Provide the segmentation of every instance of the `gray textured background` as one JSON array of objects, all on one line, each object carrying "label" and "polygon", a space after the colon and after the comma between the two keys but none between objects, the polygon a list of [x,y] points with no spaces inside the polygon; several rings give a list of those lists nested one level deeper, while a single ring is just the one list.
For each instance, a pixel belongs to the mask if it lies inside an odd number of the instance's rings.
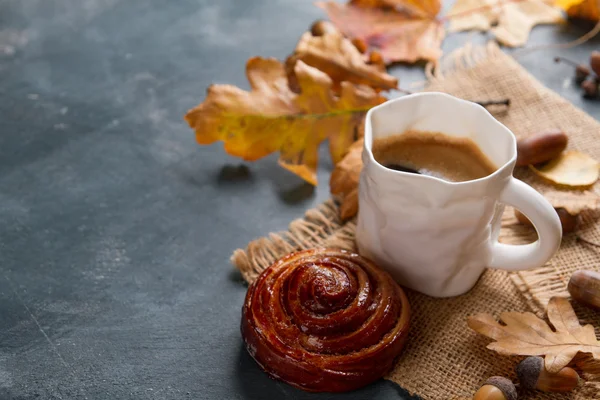
[{"label": "gray textured background", "polygon": [[[0,0],[0,399],[189,399],[408,399],[395,384],[383,381],[346,395],[310,395],[266,378],[243,349],[239,331],[240,310],[246,287],[228,262],[232,250],[259,236],[285,228],[290,220],[327,198],[331,163],[323,150],[319,173],[321,184],[316,190],[276,165],[276,155],[248,165],[223,153],[221,144],[200,148],[182,118],[185,111],[202,100],[207,86],[214,81],[248,87],[244,74],[245,60],[255,55],[283,58],[292,51],[299,36],[322,13],[307,0],[175,0]],[[551,62],[556,51],[542,51],[519,59],[537,78],[599,119],[599,102],[582,102],[578,91],[570,85],[571,69]],[[536,28],[529,44],[571,40],[585,32],[582,27]],[[448,51],[470,40],[481,44],[487,37],[481,34],[461,34],[448,37],[443,48]],[[421,67],[394,67],[404,87],[423,78]],[[563,53],[580,60],[600,44],[598,40]]]}]

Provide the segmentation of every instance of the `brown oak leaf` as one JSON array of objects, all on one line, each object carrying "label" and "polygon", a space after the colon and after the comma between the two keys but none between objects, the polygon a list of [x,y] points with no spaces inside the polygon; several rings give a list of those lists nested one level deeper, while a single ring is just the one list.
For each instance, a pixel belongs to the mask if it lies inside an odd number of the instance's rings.
[{"label": "brown oak leaf", "polygon": [[340,161],[351,144],[355,141],[368,109],[386,100],[369,87],[342,81],[339,96],[332,91],[333,82],[327,74],[300,61],[294,67],[301,93],[294,93],[289,88],[284,65],[276,59],[265,59],[257,57],[249,59],[246,68],[246,74],[252,91],[246,91],[231,85],[213,85],[209,87],[204,101],[186,114],[185,119],[195,131],[198,143],[204,145],[223,140],[225,149],[229,154],[251,161],[256,160],[276,151],[280,152],[279,164],[313,185],[317,184],[316,172],[319,145],[325,138],[329,140],[330,153],[334,162]]},{"label": "brown oak leaf", "polygon": [[545,198],[551,203],[554,208],[564,208],[570,215],[577,215],[585,211],[596,211],[600,209],[600,196],[592,191],[555,191],[543,193]]},{"label": "brown oak leaf", "polygon": [[353,39],[359,39],[365,42],[370,49],[374,49],[380,52],[386,64],[397,62],[415,62],[419,60],[437,61],[442,54],[441,44],[445,35],[443,23],[436,18],[441,8],[440,0],[351,0],[347,5],[331,1],[316,3],[319,7],[325,10],[331,20],[343,34]]},{"label": "brown oak leaf", "polygon": [[499,42],[506,46],[513,47],[523,46],[527,41],[531,29],[538,24],[549,24],[560,23],[564,21],[561,11],[553,5],[553,1],[547,0],[522,0],[518,1],[486,0],[458,0],[449,12],[447,17],[450,21],[450,32],[469,30],[491,31]]},{"label": "brown oak leaf", "polygon": [[361,169],[363,165],[361,156],[364,141],[361,139],[356,142],[350,147],[348,152],[344,158],[336,165],[330,177],[330,190],[331,194],[337,197],[341,201],[340,210],[340,217],[344,220],[350,219],[356,215],[358,211],[358,187]]},{"label": "brown oak leaf", "polygon": [[341,32],[334,28],[322,35],[315,36],[309,32],[304,33],[297,45],[294,53],[286,61],[286,68],[291,86],[296,87],[296,78],[293,72],[296,64],[299,60],[326,73],[334,81],[334,90],[339,90],[341,82],[345,81],[357,84],[363,84],[378,90],[388,90],[396,88],[398,84],[398,80],[377,65],[368,64],[362,54],[351,41],[343,36]]},{"label": "brown oak leaf", "polygon": [[467,318],[468,326],[475,331],[495,340],[486,347],[503,355],[545,356],[545,367],[551,373],[556,373],[569,364],[578,353],[591,353],[594,359],[600,359],[600,342],[596,338],[594,328],[591,324],[581,326],[572,307],[566,298],[554,297],[548,302],[547,315],[554,330],[545,322],[530,312],[504,312],[500,314],[500,319],[505,325],[500,324],[495,318],[488,314],[481,314]]}]

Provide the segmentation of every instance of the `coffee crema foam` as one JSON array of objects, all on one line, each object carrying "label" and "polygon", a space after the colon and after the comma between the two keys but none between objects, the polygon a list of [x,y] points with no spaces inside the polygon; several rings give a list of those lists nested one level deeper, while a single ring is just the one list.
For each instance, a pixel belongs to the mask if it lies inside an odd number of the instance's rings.
[{"label": "coffee crema foam", "polygon": [[438,132],[433,132],[409,130],[400,134],[374,140],[372,146],[372,152],[377,162],[388,168],[405,172],[416,173],[435,177],[452,182],[462,182],[482,178],[494,172],[497,168],[474,142],[468,138],[451,136]]}]

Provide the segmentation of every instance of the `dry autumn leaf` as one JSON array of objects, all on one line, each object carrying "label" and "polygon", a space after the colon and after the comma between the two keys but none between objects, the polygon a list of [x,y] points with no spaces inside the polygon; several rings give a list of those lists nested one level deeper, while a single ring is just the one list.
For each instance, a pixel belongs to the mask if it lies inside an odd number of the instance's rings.
[{"label": "dry autumn leaf", "polygon": [[560,9],[554,7],[551,0],[531,0],[513,1],[491,0],[458,0],[450,11],[447,17],[450,21],[449,31],[453,32],[469,30],[491,31],[499,42],[506,46],[513,47],[523,46],[527,41],[530,32],[533,27],[540,24],[552,24],[564,22]]},{"label": "dry autumn leaf", "polygon": [[361,169],[363,165],[361,155],[362,155],[363,141],[362,139],[356,142],[350,147],[348,152],[344,158],[335,167],[330,178],[330,190],[331,194],[341,199],[340,214],[343,221],[351,218],[357,214],[358,210],[358,187]]},{"label": "dry autumn leaf", "polygon": [[352,39],[359,39],[368,45],[368,49],[375,49],[380,52],[386,64],[394,62],[415,62],[419,60],[437,61],[442,54],[441,45],[445,34],[443,24],[437,17],[441,7],[440,0],[352,0],[347,4],[342,4],[331,1],[316,3],[319,7],[325,10],[331,20],[343,34]]},{"label": "dry autumn leaf", "polygon": [[551,203],[554,208],[564,208],[570,215],[577,215],[585,211],[595,211],[600,209],[600,196],[592,191],[579,192],[565,191],[558,191],[554,192],[548,192],[543,195]]},{"label": "dry autumn leaf", "polygon": [[586,187],[592,185],[598,180],[600,172],[600,164],[588,155],[572,150],[563,153],[558,157],[541,166],[530,165],[530,169],[538,175],[553,183],[561,186],[580,187]]},{"label": "dry autumn leaf", "polygon": [[379,90],[388,90],[396,88],[398,84],[398,79],[386,73],[385,69],[381,69],[379,66],[367,64],[363,55],[350,40],[346,38],[338,31],[333,26],[330,30],[319,36],[315,36],[309,32],[304,33],[296,47],[295,52],[286,61],[286,68],[290,85],[295,89],[297,85],[294,69],[296,64],[299,60],[326,73],[334,81],[334,90],[339,91],[341,82],[345,81],[357,84],[363,84]]},{"label": "dry autumn leaf", "polygon": [[567,11],[568,16],[572,18],[579,18],[586,19],[592,21],[600,21],[600,0],[557,0],[556,3],[557,5]]},{"label": "dry autumn leaf", "polygon": [[342,82],[339,96],[334,95],[332,89],[333,83],[327,74],[300,61],[295,65],[295,72],[301,93],[297,94],[289,89],[284,65],[277,60],[256,57],[249,60],[246,67],[246,73],[252,90],[248,92],[231,85],[210,85],[205,101],[186,113],[185,119],[196,132],[197,141],[204,145],[219,141],[225,141],[225,149],[229,154],[251,161],[256,160],[276,151],[280,152],[279,164],[312,184],[317,185],[316,170],[318,159],[318,146],[325,139],[329,139],[330,152],[334,163],[340,161],[350,145],[354,142],[367,110],[386,100],[369,87]]},{"label": "dry autumn leaf", "polygon": [[591,353],[594,359],[600,359],[600,343],[596,338],[594,327],[590,325],[581,326],[573,309],[568,300],[564,298],[554,297],[549,301],[547,311],[548,318],[555,331],[545,322],[537,317],[532,313],[505,312],[499,315],[505,325],[500,324],[495,318],[488,314],[480,314],[467,319],[468,326],[475,331],[495,340],[486,347],[503,355],[545,356],[545,367],[551,373],[556,373],[569,364],[578,353]]}]

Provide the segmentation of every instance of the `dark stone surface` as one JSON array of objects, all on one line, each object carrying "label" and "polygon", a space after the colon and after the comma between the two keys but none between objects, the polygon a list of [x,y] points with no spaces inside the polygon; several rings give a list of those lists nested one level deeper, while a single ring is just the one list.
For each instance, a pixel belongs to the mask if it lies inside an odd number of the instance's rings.
[{"label": "dark stone surface", "polygon": [[[394,384],[383,381],[346,395],[307,394],[267,378],[243,350],[239,332],[240,310],[246,287],[228,262],[232,250],[261,235],[286,228],[289,221],[328,197],[327,179],[332,167],[324,150],[318,176],[322,184],[316,190],[275,165],[275,155],[248,166],[224,153],[221,144],[200,148],[182,118],[186,110],[202,100],[207,86],[214,81],[248,87],[243,73],[246,59],[255,55],[285,57],[293,48],[299,36],[322,13],[307,0],[176,0],[3,0],[0,4],[0,399],[132,399],[269,399],[374,399],[409,398]],[[542,51],[520,59],[543,82],[595,116],[600,117],[598,102],[582,102],[576,89],[564,86],[571,74],[569,67],[552,65],[553,51]],[[565,41],[584,33],[584,28],[536,28],[530,43]],[[404,85],[423,78],[421,67],[394,67]],[[458,34],[446,39],[445,50],[456,48],[470,38],[481,43],[486,35]],[[599,47],[598,40],[563,54],[583,60],[590,49]]]}]

